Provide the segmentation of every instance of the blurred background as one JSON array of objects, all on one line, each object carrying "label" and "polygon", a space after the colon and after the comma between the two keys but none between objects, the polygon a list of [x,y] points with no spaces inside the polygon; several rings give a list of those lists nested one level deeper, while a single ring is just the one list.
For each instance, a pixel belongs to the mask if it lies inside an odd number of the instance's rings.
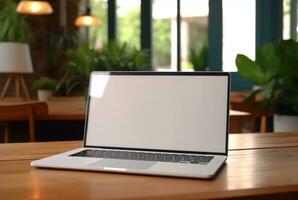
[{"label": "blurred background", "polygon": [[[240,112],[231,114],[231,132],[264,132],[297,130],[294,124],[291,129],[273,127],[279,122],[274,122],[277,114],[277,121],[283,121],[278,116],[298,116],[298,89],[297,0],[130,0],[54,0],[48,1],[0,0],[0,74],[1,98],[3,106],[12,102],[35,101],[45,102],[48,110],[45,115],[49,117],[37,119],[37,129],[39,140],[82,139],[86,91],[88,89],[89,73],[94,70],[105,71],[222,71],[231,72],[232,79],[231,110]],[[19,132],[27,126],[21,123],[27,120],[3,117],[2,121],[8,122],[10,129],[17,129],[9,132]],[[61,137],[45,136],[47,131],[62,130],[76,133]],[[26,140],[26,133],[22,136],[11,136],[13,141]],[[67,131],[63,130],[75,124],[78,126]],[[3,142],[6,134],[1,134]],[[82,110],[74,114],[73,110]],[[41,92],[49,89],[50,93]],[[57,129],[51,130],[55,125]]]}]

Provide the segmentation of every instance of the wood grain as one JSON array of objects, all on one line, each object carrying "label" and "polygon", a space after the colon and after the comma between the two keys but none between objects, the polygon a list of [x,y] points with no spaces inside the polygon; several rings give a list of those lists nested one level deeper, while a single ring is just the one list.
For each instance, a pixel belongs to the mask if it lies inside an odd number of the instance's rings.
[{"label": "wood grain", "polygon": [[2,91],[1,93],[0,100],[3,100],[7,92],[9,86],[12,79],[12,75],[9,75],[8,79],[6,80]]},{"label": "wood grain", "polygon": [[[25,143],[20,143],[0,144],[0,161],[6,160],[37,159],[62,152],[81,147],[83,146],[83,141],[66,141],[62,142],[47,142]],[[252,134],[229,134],[229,149],[230,151],[246,149],[278,148],[291,147],[298,147],[298,133],[256,133]]]},{"label": "wood grain", "polygon": [[278,195],[280,198],[289,196],[293,198],[298,194],[298,147],[291,147],[287,148],[280,148],[232,151],[225,166],[215,179],[211,181],[190,179],[143,176],[119,174],[57,170],[39,169],[30,167],[30,160],[16,161],[1,161],[0,170],[0,191],[1,199],[194,199],[241,198],[249,198],[262,196],[265,200],[267,196]]},{"label": "wood grain", "polygon": [[6,126],[4,126],[4,135],[5,133],[4,140],[6,142],[8,142],[9,128],[8,123],[9,121],[20,120],[28,121],[29,123],[29,129],[30,141],[33,142],[35,141],[35,124],[36,118],[42,118],[48,116],[48,109],[47,105],[43,102],[39,102],[35,101],[37,102],[25,102],[13,105],[0,105],[0,121],[2,121],[6,122]]},{"label": "wood grain", "polygon": [[0,104],[0,121],[11,121],[16,120],[14,121],[23,120],[28,120],[29,114],[30,112],[34,112],[33,113],[35,118],[43,118],[48,116],[48,108],[45,102],[33,101],[29,101],[31,102],[22,102],[14,104]]},{"label": "wood grain", "polygon": [[24,143],[18,143],[0,144],[0,161],[19,160],[33,160],[59,153],[73,149],[78,148],[83,146],[83,145],[82,141],[65,141],[61,142],[46,142]]},{"label": "wood grain", "polygon": [[282,132],[278,133],[249,133],[233,134],[229,134],[229,150],[253,149],[270,148],[294,147],[298,145],[298,132]]},{"label": "wood grain", "polygon": [[29,94],[28,89],[24,80],[23,76],[21,74],[20,79],[20,81],[22,89],[24,93],[25,98],[28,100],[30,99],[30,95]]},{"label": "wood grain", "polygon": [[48,120],[84,120],[85,118],[86,106],[86,102],[84,98],[85,97],[78,96],[80,97],[55,97],[49,101],[47,102],[49,109],[49,115]]},{"label": "wood grain", "polygon": [[[61,120],[59,121],[68,120],[83,120],[85,119],[85,115],[86,103],[84,99],[85,98],[80,96],[76,97],[77,96],[73,97],[54,97],[50,100],[46,102],[49,111],[47,116],[38,118],[37,120]],[[27,101],[25,102],[21,100],[23,99],[15,98],[8,98],[4,101],[0,101],[0,106],[3,105],[7,106],[8,105],[17,105],[21,104],[35,102],[35,103],[39,101],[35,100]]]}]

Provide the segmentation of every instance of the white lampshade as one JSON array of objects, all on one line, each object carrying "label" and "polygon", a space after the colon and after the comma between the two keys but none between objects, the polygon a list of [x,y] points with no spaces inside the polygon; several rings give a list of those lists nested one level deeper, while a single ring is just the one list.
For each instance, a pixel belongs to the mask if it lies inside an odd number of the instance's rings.
[{"label": "white lampshade", "polygon": [[31,60],[29,46],[28,44],[19,43],[7,42],[0,42],[0,73],[33,73],[32,61]]}]

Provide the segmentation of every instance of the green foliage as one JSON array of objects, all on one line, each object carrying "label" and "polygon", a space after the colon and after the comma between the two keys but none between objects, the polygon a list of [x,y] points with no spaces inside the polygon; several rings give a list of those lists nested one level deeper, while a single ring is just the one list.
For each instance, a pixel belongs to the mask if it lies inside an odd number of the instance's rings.
[{"label": "green foliage", "polygon": [[119,41],[122,43],[127,42],[125,43],[129,43],[129,45],[133,47],[138,48],[140,47],[140,9],[132,9],[123,17],[119,19]]},{"label": "green foliage", "polygon": [[33,86],[35,90],[55,90],[57,83],[58,82],[54,79],[52,79],[47,77],[43,77],[35,81],[34,82]]},{"label": "green foliage", "polygon": [[[108,38],[108,33],[107,12],[107,1],[105,0],[91,0],[90,2],[92,10],[92,14],[98,17],[102,20],[102,24],[101,24],[98,26],[93,26],[89,27],[90,34],[89,43],[89,44],[93,44],[96,45],[97,41],[101,41],[99,42],[103,43],[107,42]],[[82,4],[85,4],[85,1],[81,1]]]},{"label": "green foliage", "polygon": [[170,36],[171,30],[171,20],[167,19],[163,19],[159,20],[155,20],[153,25],[153,29],[154,35],[153,33],[154,49],[153,54],[154,62],[154,66],[163,66],[170,65],[171,59],[171,34]]},{"label": "green foliage", "polygon": [[287,40],[277,44],[277,48],[276,51],[281,63],[280,67],[279,82],[278,95],[277,100],[275,105],[278,109],[279,113],[284,114],[294,114],[298,115],[298,43],[292,40]]},{"label": "green foliage", "polygon": [[100,67],[98,67],[98,62],[99,52],[96,50],[91,48],[87,45],[82,45],[84,46],[81,46],[77,49],[69,50],[68,54],[69,60],[66,66],[66,70],[64,75],[59,83],[58,84],[57,89],[58,93],[59,91],[67,95],[69,95],[73,89],[78,88],[76,89],[83,90],[85,93],[87,90],[86,86],[88,86],[89,77],[91,72],[95,70],[100,70]]},{"label": "green foliage", "polygon": [[279,67],[280,63],[275,51],[275,46],[272,44],[268,44],[264,46],[257,50],[256,55],[256,61],[253,61],[244,55],[240,54],[237,55],[236,59],[236,63],[238,70],[238,71],[241,75],[247,79],[252,80],[255,84],[259,85],[263,85],[271,81],[279,72]]},{"label": "green foliage", "polygon": [[147,51],[143,50],[139,50],[134,47],[128,46],[126,42],[120,45],[119,44],[114,42],[110,42],[109,44],[104,46],[103,48],[99,50],[99,55],[98,59],[99,63],[98,63],[100,67],[104,66],[104,70],[109,71],[145,71],[150,70],[150,67],[148,63],[148,55]]},{"label": "green foliage", "polygon": [[64,90],[65,94],[68,95],[75,89],[83,90],[86,95],[88,88],[90,73],[93,71],[144,71],[150,69],[148,62],[148,53],[143,50],[138,50],[135,48],[129,47],[125,42],[121,45],[111,42],[110,44],[106,45],[101,49],[95,49],[91,48],[87,45],[83,46],[69,52],[69,61],[68,65],[67,70],[62,80],[59,84],[57,88],[60,90]]},{"label": "green foliage", "polygon": [[10,0],[5,0],[4,2],[4,6],[3,10],[0,11],[0,41],[3,42],[13,42],[28,43],[29,39],[29,29],[26,21],[24,16],[16,12],[16,3]]},{"label": "green foliage", "polygon": [[49,34],[46,38],[47,60],[49,67],[48,75],[49,74],[51,74],[49,75],[58,79],[62,77],[66,70],[66,66],[69,60],[68,55],[68,53],[70,50],[78,48],[79,44],[79,40],[77,36],[72,34],[63,35],[59,34],[58,35],[54,34]]},{"label": "green foliage", "polygon": [[199,51],[194,50],[196,49],[191,48],[190,51],[190,57],[189,59],[193,66],[195,71],[205,71],[207,67],[207,60],[208,52],[208,48],[205,44],[202,49]]},{"label": "green foliage", "polygon": [[245,78],[254,82],[255,84],[260,86],[260,89],[253,91],[247,99],[249,100],[254,99],[256,95],[260,94],[262,99],[261,107],[268,109],[272,109],[281,114],[287,114],[298,115],[298,47],[298,43],[292,40],[285,40],[275,44],[268,44],[257,50],[256,61],[253,61],[244,55],[238,54],[236,58],[236,63],[239,73]]}]

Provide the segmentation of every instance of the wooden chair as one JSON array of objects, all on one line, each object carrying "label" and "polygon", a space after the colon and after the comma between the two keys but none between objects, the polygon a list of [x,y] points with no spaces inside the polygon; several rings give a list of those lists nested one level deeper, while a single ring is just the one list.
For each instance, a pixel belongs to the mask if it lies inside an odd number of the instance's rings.
[{"label": "wooden chair", "polygon": [[[268,117],[272,116],[273,114],[273,112],[267,110],[263,110],[259,108],[258,109],[259,103],[259,101],[249,102],[251,103],[244,102],[244,100],[245,96],[249,93],[241,92],[232,92],[231,94],[231,98],[230,105],[231,103],[231,108],[235,110],[243,111],[251,113],[253,121],[253,128],[252,132],[260,131],[261,132],[267,132],[268,130]],[[260,119],[260,123],[259,128],[256,128],[256,119]]]},{"label": "wooden chair", "polygon": [[48,107],[46,103],[44,102],[39,102],[35,101],[37,102],[23,102],[13,103],[5,102],[5,104],[0,104],[0,121],[4,127],[4,141],[5,143],[9,142],[9,129],[8,122],[11,121],[27,121],[29,122],[29,126],[30,142],[34,142],[36,138],[35,133],[35,120],[38,119],[46,118],[48,115]]}]

